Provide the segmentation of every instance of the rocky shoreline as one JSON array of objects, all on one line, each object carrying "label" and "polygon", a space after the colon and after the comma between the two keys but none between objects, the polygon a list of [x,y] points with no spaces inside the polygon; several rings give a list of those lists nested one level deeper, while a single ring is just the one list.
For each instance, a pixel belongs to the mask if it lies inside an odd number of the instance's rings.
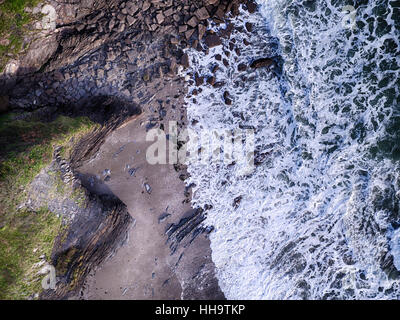
[{"label": "rocky shoreline", "polygon": [[[225,34],[217,35],[207,30],[208,22],[223,23],[225,14],[238,14],[238,6],[242,1],[174,1],[139,1],[125,2],[113,1],[105,4],[101,1],[89,1],[86,6],[94,11],[83,15],[86,2],[79,5],[73,4],[59,4],[55,1],[48,2],[57,10],[56,29],[48,32],[45,38],[34,42],[27,54],[22,56],[18,61],[10,62],[8,67],[0,76],[0,82],[3,96],[12,89],[9,105],[14,109],[27,110],[36,110],[40,108],[55,108],[54,105],[82,105],[86,100],[99,95],[118,95],[121,99],[134,98],[139,92],[139,83],[150,83],[154,80],[175,75],[179,64],[187,67],[187,56],[182,52],[186,48],[191,47],[202,50],[221,44],[220,36],[229,36],[229,25]],[[250,10],[255,10],[253,1],[245,1]],[[44,39],[50,43],[42,43]]]},{"label": "rocky shoreline", "polygon": [[[53,26],[42,39],[36,40],[26,54],[17,61],[12,61],[0,77],[2,111],[18,112],[23,119],[38,118],[44,121],[55,119],[58,115],[87,116],[103,128],[77,143],[69,159],[63,159],[87,195],[89,204],[85,212],[80,211],[69,221],[67,235],[59,235],[51,259],[61,277],[56,291],[47,290],[41,295],[41,299],[223,299],[224,295],[219,288],[212,263],[208,235],[213,230],[203,227],[203,210],[190,208],[190,191],[183,182],[187,174],[185,166],[153,167],[145,163],[144,159],[138,160],[140,169],[130,174],[129,161],[133,152],[144,155],[149,144],[141,143],[149,128],[166,128],[169,120],[178,121],[179,130],[186,128],[187,120],[183,99],[188,91],[181,71],[189,66],[189,58],[185,50],[190,47],[202,52],[222,44],[221,38],[229,38],[233,28],[228,19],[238,14],[240,4],[251,13],[257,8],[253,1],[204,0],[192,1],[155,0],[133,1],[108,1],[88,0],[79,4],[48,1],[58,15]],[[32,183],[38,197],[47,192],[43,189],[45,178],[42,174]],[[70,212],[60,208],[68,204],[60,200],[51,207],[66,220]],[[226,23],[226,28],[216,33],[209,29],[210,24]],[[273,61],[254,61],[251,67],[270,66]],[[196,73],[191,81],[201,84],[206,80]],[[52,165],[54,170],[61,171],[56,154]],[[218,86],[211,76],[207,81],[210,85]],[[151,270],[151,260],[155,264],[153,273],[143,274]],[[226,104],[230,104],[229,92],[224,97]],[[112,172],[103,176],[99,171]],[[116,250],[128,238],[127,244]],[[94,214],[99,208],[103,215]],[[129,258],[142,260],[134,263]],[[155,212],[149,219],[149,211]],[[146,184],[152,187],[149,193]],[[104,262],[112,253],[113,257]]]}]

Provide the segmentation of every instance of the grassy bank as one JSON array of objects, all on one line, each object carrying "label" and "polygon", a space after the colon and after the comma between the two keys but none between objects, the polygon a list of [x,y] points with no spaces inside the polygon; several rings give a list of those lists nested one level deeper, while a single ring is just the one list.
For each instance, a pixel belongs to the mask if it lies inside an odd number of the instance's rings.
[{"label": "grassy bank", "polygon": [[0,4],[0,72],[3,71],[6,64],[9,59],[16,56],[23,48],[24,37],[27,32],[27,24],[40,17],[31,13],[25,12],[26,7],[32,8],[40,2],[39,0],[5,0],[4,3]]},{"label": "grassy bank", "polygon": [[51,123],[44,123],[37,121],[27,121],[15,120],[12,114],[0,116],[0,299],[23,299],[35,292],[39,292],[41,288],[41,277],[37,275],[37,269],[31,267],[39,261],[39,256],[44,255],[48,258],[61,225],[60,219],[45,207],[35,212],[17,209],[26,196],[26,188],[41,169],[49,165],[52,159],[54,146],[63,146],[66,156],[73,145],[73,141],[77,141],[83,136],[95,128],[95,125],[86,118],[76,118],[60,117]]}]

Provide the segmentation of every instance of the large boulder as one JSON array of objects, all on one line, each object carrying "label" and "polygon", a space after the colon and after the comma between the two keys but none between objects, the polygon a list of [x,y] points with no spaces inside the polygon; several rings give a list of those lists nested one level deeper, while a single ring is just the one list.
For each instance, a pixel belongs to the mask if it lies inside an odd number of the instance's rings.
[{"label": "large boulder", "polygon": [[253,68],[257,69],[258,68],[269,67],[275,65],[275,61],[273,59],[269,58],[263,58],[255,60],[251,63],[250,67]]},{"label": "large boulder", "polygon": [[222,44],[221,37],[216,34],[208,34],[204,39],[205,42],[208,47],[211,48],[215,47]]}]

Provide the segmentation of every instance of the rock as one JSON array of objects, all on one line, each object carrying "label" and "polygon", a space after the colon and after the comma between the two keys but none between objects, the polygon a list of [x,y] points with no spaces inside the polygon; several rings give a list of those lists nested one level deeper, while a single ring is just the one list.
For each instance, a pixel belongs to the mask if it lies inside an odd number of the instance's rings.
[{"label": "rock", "polygon": [[182,55],[180,63],[184,68],[189,68],[190,64],[189,62],[189,58],[188,53],[187,55],[186,53]]},{"label": "rock", "polygon": [[31,73],[40,69],[53,55],[56,52],[59,45],[56,34],[53,35],[42,37],[30,44],[29,49],[26,55],[19,60],[18,73],[20,75]]},{"label": "rock", "polygon": [[133,25],[135,23],[136,19],[130,15],[127,15],[127,22],[129,26]]},{"label": "rock", "polygon": [[34,7],[32,11],[33,14],[37,14],[40,13],[41,9],[42,8],[38,5],[39,6]]},{"label": "rock", "polygon": [[195,28],[198,24],[199,21],[198,20],[196,17],[197,16],[193,16],[187,23],[187,25],[192,26],[190,27]]},{"label": "rock", "polygon": [[179,14],[175,14],[174,13],[173,18],[175,22],[179,22],[180,20],[180,15]]},{"label": "rock", "polygon": [[160,223],[164,222],[167,218],[171,216],[172,215],[166,212],[162,214],[161,214],[158,219],[158,223]]},{"label": "rock", "polygon": [[170,43],[173,45],[175,45],[179,44],[179,39],[175,38],[177,37],[173,37],[170,39]]},{"label": "rock", "polygon": [[114,29],[115,23],[115,19],[111,19],[108,25],[110,31],[112,31],[113,27]]},{"label": "rock", "polygon": [[199,86],[203,84],[204,82],[204,77],[200,77],[198,73],[196,73],[195,76],[195,82],[196,86]]},{"label": "rock", "polygon": [[58,81],[62,81],[64,80],[64,76],[63,75],[60,71],[56,71],[54,74],[54,78]]},{"label": "rock", "polygon": [[204,24],[199,24],[198,27],[199,40],[201,40],[203,37],[207,29],[206,26],[202,25]]},{"label": "rock", "polygon": [[103,78],[104,76],[104,70],[100,69],[99,70],[98,68],[97,73],[98,78]]},{"label": "rock", "polygon": [[126,9],[128,14],[132,16],[134,16],[139,9],[134,3],[130,2],[128,2],[127,5]]},{"label": "rock", "polygon": [[198,18],[200,19],[198,20],[206,20],[211,17],[210,16],[210,15],[205,7],[203,7],[199,9],[194,12],[194,13],[197,17]]},{"label": "rock", "polygon": [[137,168],[133,168],[129,169],[128,173],[129,173],[130,176],[134,176],[137,170]]},{"label": "rock", "polygon": [[234,29],[234,25],[232,23],[228,22],[227,23],[226,28],[221,30],[220,32],[221,36],[222,37],[228,39],[229,39]]},{"label": "rock", "polygon": [[[31,267],[35,269],[36,269],[41,267],[46,264],[46,261],[42,260],[41,261],[36,263]],[[47,264],[46,266],[40,269],[37,273],[38,274],[42,275],[47,273],[47,270],[44,269],[47,268]]]},{"label": "rock", "polygon": [[164,17],[163,13],[158,13],[160,14],[157,14],[156,18],[158,23],[161,24],[165,21],[165,17]]},{"label": "rock", "polygon": [[41,12],[43,14],[42,21],[42,25],[43,29],[50,30],[54,30],[56,29],[56,25],[57,15],[56,11],[54,7],[48,4],[47,4],[42,7]]},{"label": "rock", "polygon": [[240,63],[238,66],[238,71],[242,72],[247,70],[247,65],[243,63]]},{"label": "rock", "polygon": [[218,2],[220,1],[218,0],[206,0],[206,5],[214,5]]},{"label": "rock", "polygon": [[148,194],[151,194],[152,190],[152,189],[149,184],[145,183],[144,185],[145,189]]},{"label": "rock", "polygon": [[124,22],[125,20],[125,15],[124,15],[121,13],[117,15],[117,19],[120,21]]},{"label": "rock", "polygon": [[233,203],[233,207],[236,209],[238,208],[241,201],[243,197],[241,196],[235,198]]},{"label": "rock", "polygon": [[381,259],[381,264],[380,262],[381,269],[385,272],[389,279],[394,280],[398,279],[400,277],[400,273],[396,268],[393,261],[394,261],[393,255],[386,253]]},{"label": "rock", "polygon": [[247,31],[250,32],[254,31],[253,30],[253,24],[249,22],[246,22],[245,26]]},{"label": "rock", "polygon": [[205,20],[209,18],[210,16],[206,8],[204,7],[201,8],[195,11],[195,14],[199,20]]},{"label": "rock", "polygon": [[189,30],[185,32],[185,36],[187,40],[189,40],[193,34],[195,30],[196,29],[189,29]]},{"label": "rock", "polygon": [[143,13],[144,12],[148,10],[150,7],[151,5],[152,4],[147,1],[144,1],[142,8]]},{"label": "rock", "polygon": [[224,18],[225,12],[225,6],[221,4],[218,8],[215,14],[215,18],[216,17],[221,20]]},{"label": "rock", "polygon": [[10,40],[6,38],[2,39],[0,39],[0,45],[4,46],[8,46],[10,44]]},{"label": "rock", "polygon": [[150,77],[149,73],[146,72],[143,76],[142,79],[146,82],[150,81]]},{"label": "rock", "polygon": [[188,25],[181,25],[183,26],[179,26],[178,32],[181,33],[182,33],[186,32],[188,27],[186,26]]},{"label": "rock", "polygon": [[197,229],[195,228],[201,224],[201,222],[205,220],[202,209],[192,209],[187,212],[181,220],[176,224],[172,224],[168,227],[166,231],[166,235],[168,236],[167,243],[170,243],[170,249],[173,254],[181,242],[191,231]]},{"label": "rock", "polygon": [[117,56],[115,52],[113,51],[111,51],[107,53],[107,60],[112,62],[113,61],[115,60]]},{"label": "rock", "polygon": [[204,38],[206,45],[210,48],[212,48],[222,44],[221,38],[216,34],[208,34],[207,36],[206,34],[205,40]]},{"label": "rock", "polygon": [[196,39],[192,42],[191,47],[197,49],[199,51],[200,51],[202,50],[198,48],[199,43],[200,42]]},{"label": "rock", "polygon": [[[168,66],[170,74],[174,75],[174,73],[175,75],[178,67],[176,61],[176,60],[177,59],[173,58],[168,62]],[[162,73],[162,70],[161,71]]]},{"label": "rock", "polygon": [[270,58],[260,58],[262,59],[258,59],[252,62],[250,66],[252,68],[256,68],[254,69],[265,67],[270,67],[270,66],[275,64],[274,60],[273,60]]},{"label": "rock", "polygon": [[170,8],[164,12],[164,15],[167,17],[171,16],[174,12],[174,8]]},{"label": "rock", "polygon": [[232,15],[234,16],[238,16],[240,12],[239,9],[239,4],[237,3],[233,3],[230,12],[231,10]]},{"label": "rock", "polygon": [[248,0],[246,4],[247,8],[247,10],[250,12],[248,13],[252,13],[256,12],[258,6],[257,5],[253,0]]},{"label": "rock", "polygon": [[225,104],[230,105],[232,104],[232,99],[231,101],[230,95],[228,91],[225,91],[223,96],[225,101]]},{"label": "rock", "polygon": [[3,113],[8,111],[9,105],[9,97],[7,96],[0,96],[0,113]]},{"label": "rock", "polygon": [[121,33],[125,30],[125,24],[122,22],[120,22],[118,28],[118,32]]},{"label": "rock", "polygon": [[207,79],[207,83],[208,83],[213,86],[214,86],[214,85],[216,82],[216,78],[213,76],[212,76]]}]

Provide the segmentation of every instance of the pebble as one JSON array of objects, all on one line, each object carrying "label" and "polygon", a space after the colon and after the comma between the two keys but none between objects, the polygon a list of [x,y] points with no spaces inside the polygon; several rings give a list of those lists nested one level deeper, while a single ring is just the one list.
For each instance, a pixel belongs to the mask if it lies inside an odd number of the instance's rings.
[{"label": "pebble", "polygon": [[145,189],[148,194],[151,194],[152,190],[152,189],[149,184],[145,183],[144,185]]}]

